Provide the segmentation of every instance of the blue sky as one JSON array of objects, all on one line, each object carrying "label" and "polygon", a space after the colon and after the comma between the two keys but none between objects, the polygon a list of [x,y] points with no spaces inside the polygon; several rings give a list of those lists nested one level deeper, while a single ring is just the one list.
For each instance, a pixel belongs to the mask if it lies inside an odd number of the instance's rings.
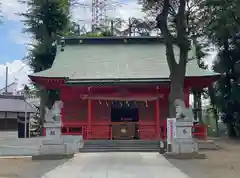
[{"label": "blue sky", "polygon": [[1,54],[0,63],[3,64],[10,61],[17,59],[21,59],[26,53],[26,49],[24,45],[19,41],[17,39],[18,37],[13,35],[17,35],[21,33],[22,29],[22,23],[20,22],[13,21],[9,20],[5,20],[3,25],[0,26],[0,44]]},{"label": "blue sky", "polygon": [[23,26],[21,22],[20,21],[16,21],[5,19],[4,18],[4,23],[0,25],[0,47],[1,51],[0,56],[0,88],[2,88],[5,82],[4,83],[5,76],[4,72],[4,67],[7,65],[9,68],[9,83],[13,82],[15,78],[16,79],[20,81],[24,80],[24,82],[27,82],[27,75],[29,68],[22,62],[22,58],[27,54],[27,50],[25,44],[23,43],[27,43],[28,38],[22,32]]},{"label": "blue sky", "polygon": [[[28,83],[28,79],[27,75],[30,71],[29,67],[22,61],[23,57],[27,54],[27,50],[26,45],[30,40],[27,35],[22,33],[24,27],[19,16],[15,14],[26,10],[26,6],[18,3],[18,0],[1,0],[2,5],[1,8],[4,19],[4,23],[0,25],[0,84],[0,88],[4,86],[5,81],[5,66],[7,65],[9,68],[9,84],[17,79],[20,89],[23,84]],[[124,5],[120,7],[116,7],[114,14],[115,17],[120,17],[127,20],[130,16],[137,17],[143,17],[140,11],[140,7],[141,6],[137,5],[137,0],[119,0],[119,2],[124,2]],[[82,22],[83,18],[89,22],[89,19],[91,19],[91,15],[90,8],[86,10],[86,7],[85,9],[78,7],[73,10],[73,16],[74,20],[78,22]],[[77,0],[83,3],[91,3],[91,0]]]}]

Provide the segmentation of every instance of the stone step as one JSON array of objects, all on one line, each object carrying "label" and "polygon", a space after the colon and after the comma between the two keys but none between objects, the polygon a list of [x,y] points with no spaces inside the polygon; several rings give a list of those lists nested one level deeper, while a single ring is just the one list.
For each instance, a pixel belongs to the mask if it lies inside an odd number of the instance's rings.
[{"label": "stone step", "polygon": [[159,143],[146,144],[132,143],[123,143],[125,144],[121,143],[123,144],[119,143],[121,144],[117,143],[111,143],[99,144],[95,143],[97,144],[92,144],[84,143],[85,145],[94,146],[103,146],[107,145],[112,146],[125,146],[129,145],[140,146],[148,146],[155,145],[159,145]]},{"label": "stone step", "polygon": [[215,150],[219,149],[219,146],[212,140],[198,140],[198,148],[201,150]]},{"label": "stone step", "polygon": [[100,149],[98,148],[105,149],[126,149],[130,148],[135,149],[159,149],[159,146],[153,146],[143,147],[137,146],[139,147],[133,146],[118,147],[117,146],[115,147],[110,147],[106,145],[107,146],[95,147],[86,146],[82,148],[87,149]]},{"label": "stone step", "polygon": [[160,141],[155,140],[86,140],[83,142],[90,143],[156,143]]},{"label": "stone step", "polygon": [[28,147],[30,146],[35,147],[39,147],[40,144],[41,146],[42,141],[46,138],[42,137],[36,137],[34,138],[14,138],[8,139],[10,138],[4,139],[4,138],[2,139],[1,137],[0,141],[0,145],[16,146],[21,146],[25,147],[28,146]]},{"label": "stone step", "polygon": [[105,144],[110,145],[125,145],[129,144],[140,145],[152,145],[159,144],[159,140],[158,142],[121,142],[123,141],[119,142],[114,141],[98,142],[86,142],[84,141],[85,144],[92,145],[107,145]]},{"label": "stone step", "polygon": [[160,150],[157,148],[134,148],[130,147],[128,148],[88,148],[84,149],[86,148],[80,149],[79,153],[80,152],[157,152]]},{"label": "stone step", "polygon": [[0,144],[0,156],[28,156],[37,155],[38,153],[38,148],[25,147],[13,146],[1,146]]},{"label": "stone step", "polygon": [[144,151],[143,152],[149,151],[150,152],[155,151],[159,151],[160,146],[160,142],[159,141],[133,140],[89,140],[84,142],[84,145],[82,149],[80,149],[80,152],[105,152],[103,151],[110,152],[125,152],[129,151],[138,152]]}]

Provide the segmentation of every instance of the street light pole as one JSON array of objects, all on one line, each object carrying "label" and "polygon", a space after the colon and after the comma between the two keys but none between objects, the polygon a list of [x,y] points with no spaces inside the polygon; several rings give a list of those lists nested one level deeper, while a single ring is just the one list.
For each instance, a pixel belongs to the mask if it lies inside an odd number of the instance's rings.
[{"label": "street light pole", "polygon": [[24,138],[27,138],[27,105],[26,98],[26,94],[24,94],[25,108],[25,113],[24,126]]}]

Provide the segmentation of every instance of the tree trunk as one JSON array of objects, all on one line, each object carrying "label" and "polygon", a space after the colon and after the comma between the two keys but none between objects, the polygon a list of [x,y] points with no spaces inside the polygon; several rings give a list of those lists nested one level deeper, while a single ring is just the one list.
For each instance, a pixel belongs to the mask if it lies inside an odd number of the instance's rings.
[{"label": "tree trunk", "polygon": [[183,78],[184,78],[184,74],[183,77],[178,73],[177,73],[173,75],[172,74],[171,81],[170,91],[169,98],[169,117],[171,118],[175,118],[176,116],[176,109],[174,105],[174,101],[177,99],[183,100],[184,102],[184,84],[182,80],[180,79]]},{"label": "tree trunk", "polygon": [[196,120],[198,119],[201,124],[203,123],[202,116],[202,104],[201,95],[201,91],[198,89],[193,89],[194,103],[194,119]]},{"label": "tree trunk", "polygon": [[236,138],[236,132],[234,126],[235,125],[231,123],[227,123],[227,127],[228,135],[230,138]]},{"label": "tree trunk", "polygon": [[40,90],[40,135],[43,136],[44,134],[44,129],[43,125],[44,127],[45,117],[45,109],[47,97],[47,93],[46,89],[42,88]]},{"label": "tree trunk", "polygon": [[[179,3],[178,11],[175,17],[176,21],[176,27],[175,29],[177,33],[177,37],[174,36],[169,29],[169,25],[168,21],[169,13],[171,5],[169,0],[164,0],[163,3],[162,11],[156,18],[157,23],[157,27],[160,29],[163,36],[166,49],[166,53],[167,61],[170,72],[170,76],[171,82],[169,98],[169,118],[176,118],[176,110],[173,102],[177,99],[184,100],[184,80],[186,68],[186,65],[188,57],[189,44],[188,39],[188,35],[186,29],[186,17],[185,13],[186,7],[186,0],[180,0]],[[175,60],[176,58],[174,48],[176,44],[179,48],[180,52],[179,56],[179,60]]]},{"label": "tree trunk", "polygon": [[195,122],[198,118],[198,114],[197,105],[197,94],[195,89],[193,89],[193,102],[194,116],[194,117]]},{"label": "tree trunk", "polygon": [[219,118],[217,108],[213,107],[214,118],[216,123],[216,130],[218,137],[220,133],[219,130],[219,126],[218,122]]}]

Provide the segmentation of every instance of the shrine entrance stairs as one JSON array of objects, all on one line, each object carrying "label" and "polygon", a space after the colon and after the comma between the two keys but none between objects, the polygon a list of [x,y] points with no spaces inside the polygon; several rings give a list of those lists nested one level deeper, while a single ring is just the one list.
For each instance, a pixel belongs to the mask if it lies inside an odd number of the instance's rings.
[{"label": "shrine entrance stairs", "polygon": [[160,146],[160,141],[154,140],[85,140],[84,142],[84,146],[78,151],[83,152],[159,152]]}]

